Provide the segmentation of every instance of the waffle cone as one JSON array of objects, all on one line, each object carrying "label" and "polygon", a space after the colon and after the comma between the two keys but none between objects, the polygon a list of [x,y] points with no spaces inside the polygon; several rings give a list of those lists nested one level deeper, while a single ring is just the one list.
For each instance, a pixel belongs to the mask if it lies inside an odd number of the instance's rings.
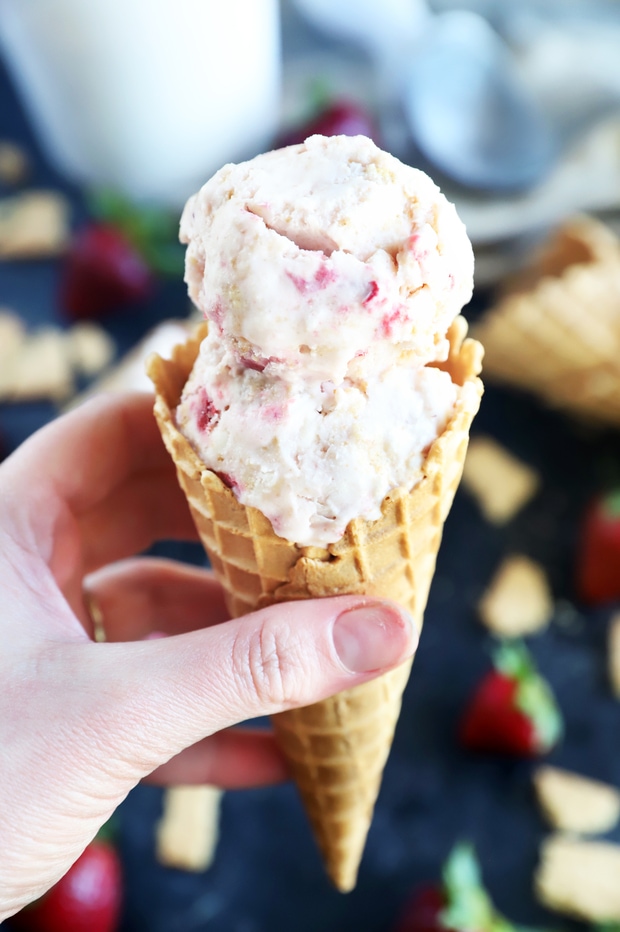
[{"label": "waffle cone", "polygon": [[475,336],[485,345],[485,372],[491,379],[533,392],[549,405],[598,422],[620,425],[620,243],[611,230],[591,218],[576,218],[558,231],[474,329]]},{"label": "waffle cone", "polygon": [[[467,324],[459,317],[450,330],[451,355],[442,365],[459,387],[455,413],[441,436],[432,444],[424,465],[422,480],[410,491],[400,489],[388,494],[382,505],[382,517],[375,521],[353,520],[340,540],[326,548],[302,548],[277,536],[268,520],[256,509],[241,505],[227,486],[205,466],[176,427],[174,412],[207,329],[176,349],[170,361],[153,355],[147,366],[156,391],[155,414],[166,445],[173,458],[204,547],[225,590],[229,610],[233,618],[275,602],[354,593],[388,597],[406,606],[420,628],[444,523],[461,476],[471,422],[479,406],[483,386],[479,378],[483,348],[466,336]],[[374,680],[313,705],[273,716],[273,724],[281,747],[288,760],[309,817],[329,875],[338,890],[348,891],[354,886],[410,668],[410,662]]]}]

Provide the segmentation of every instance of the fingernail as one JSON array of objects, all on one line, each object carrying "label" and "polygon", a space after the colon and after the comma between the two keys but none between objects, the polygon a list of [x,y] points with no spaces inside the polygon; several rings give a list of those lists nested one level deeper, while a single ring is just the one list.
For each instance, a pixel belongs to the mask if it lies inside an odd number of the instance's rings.
[{"label": "fingernail", "polygon": [[333,640],[336,651],[343,665],[351,672],[358,673],[375,671],[390,667],[404,660],[413,654],[417,641],[412,620],[405,611],[387,603],[369,602],[344,612],[336,618],[333,630]]}]

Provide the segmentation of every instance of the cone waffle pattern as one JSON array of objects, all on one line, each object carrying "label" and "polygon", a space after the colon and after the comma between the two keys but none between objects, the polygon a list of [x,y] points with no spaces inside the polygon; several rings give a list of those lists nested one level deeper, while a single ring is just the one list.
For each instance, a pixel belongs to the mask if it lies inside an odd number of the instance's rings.
[{"label": "cone waffle pattern", "polygon": [[620,244],[612,232],[594,220],[580,219],[562,228],[533,266],[525,272],[518,286],[502,298],[483,318],[475,329],[475,336],[485,345],[485,373],[492,378],[536,393],[550,405],[590,419],[620,425]]},{"label": "cone waffle pattern", "polygon": [[[207,328],[200,329],[195,338],[176,348],[171,361],[152,356],[148,370],[156,389],[155,413],[166,445],[176,464],[179,481],[186,495],[205,549],[226,593],[228,607],[233,618],[280,601],[354,593],[389,597],[408,607],[420,628],[444,523],[461,476],[471,422],[478,408],[483,388],[479,378],[483,348],[466,336],[467,324],[459,317],[450,330],[451,355],[442,365],[460,387],[455,414],[442,435],[431,445],[421,482],[411,491],[398,490],[385,497],[379,521],[352,520],[342,539],[327,548],[301,548],[275,535],[270,523],[258,510],[241,505],[227,486],[203,464],[175,425],[174,412]],[[288,759],[331,879],[341,891],[353,888],[410,669],[407,664],[372,681],[306,708],[272,717],[281,747]]]}]

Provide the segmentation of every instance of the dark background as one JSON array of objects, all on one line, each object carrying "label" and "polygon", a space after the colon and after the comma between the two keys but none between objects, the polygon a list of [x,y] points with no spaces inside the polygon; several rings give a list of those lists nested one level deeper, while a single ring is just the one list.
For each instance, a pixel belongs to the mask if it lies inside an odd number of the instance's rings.
[{"label": "dark background", "polygon": [[[161,791],[139,786],[119,809],[120,842],[127,890],[122,932],[193,932],[272,932],[276,930],[381,932],[389,929],[411,890],[420,882],[434,879],[455,841],[468,838],[477,848],[486,882],[499,908],[513,921],[564,929],[572,924],[539,908],[532,895],[532,876],[546,829],[536,807],[531,785],[531,763],[470,756],[455,743],[455,729],[465,701],[489,664],[490,638],[476,619],[475,603],[504,555],[520,551],[542,562],[550,577],[557,603],[556,617],[547,632],[528,641],[540,667],[554,688],[565,717],[566,733],[562,744],[549,757],[550,762],[620,785],[620,705],[613,699],[606,678],[606,631],[611,610],[585,611],[573,603],[573,563],[579,516],[588,497],[620,472],[620,437],[612,432],[597,432],[549,411],[525,396],[488,386],[473,434],[489,433],[542,474],[541,492],[505,529],[486,524],[473,501],[460,489],[446,527],[423,632],[355,891],[343,896],[329,887],[293,786],[227,793],[224,797],[220,841],[213,868],[198,876],[160,867],[154,857],[154,826],[161,813]],[[20,313],[31,325],[60,320],[56,300],[59,261],[0,262],[0,303]],[[63,189],[71,198],[75,225],[86,215],[81,193],[56,176],[43,157],[0,63],[0,137],[24,143],[33,158],[32,185]],[[162,283],[150,306],[105,321],[122,354],[159,320],[187,313],[186,291],[182,281]],[[58,413],[50,404],[0,405],[0,429],[10,449]],[[161,547],[166,553],[200,562],[204,559],[196,548]],[[468,312],[471,319],[484,309],[490,295],[478,292]]]}]

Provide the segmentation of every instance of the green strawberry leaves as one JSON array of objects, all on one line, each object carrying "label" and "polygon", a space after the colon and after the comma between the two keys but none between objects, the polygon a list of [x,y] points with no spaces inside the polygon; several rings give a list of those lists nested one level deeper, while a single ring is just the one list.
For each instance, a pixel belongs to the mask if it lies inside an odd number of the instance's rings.
[{"label": "green strawberry leaves", "polygon": [[92,192],[89,197],[89,209],[94,217],[117,228],[142,256],[152,271],[167,277],[182,278],[184,265],[184,248],[178,240],[179,217],[176,212],[152,205],[136,205],[117,192],[109,189],[100,189]]},{"label": "green strawberry leaves", "polygon": [[442,876],[443,880],[443,892],[447,904],[440,917],[442,927],[456,932],[536,932],[538,931],[515,925],[497,911],[488,893],[483,885],[479,863],[472,845],[464,842],[456,844],[445,863]]},{"label": "green strawberry leaves", "polygon": [[460,843],[455,846],[444,865],[443,874],[443,888],[447,905],[440,916],[443,927],[461,932],[488,932],[496,928],[495,923],[496,918],[493,904],[482,884],[480,868],[472,846],[465,843]]},{"label": "green strawberry leaves", "polygon": [[607,493],[601,500],[601,509],[604,517],[611,521],[620,519],[620,489],[615,489],[612,491]]},{"label": "green strawberry leaves", "polygon": [[523,642],[517,641],[503,644],[494,652],[494,664],[498,670],[517,684],[515,699],[517,708],[525,714],[532,723],[540,749],[544,751],[556,745],[563,734],[563,722],[561,713],[554,695],[548,683],[538,672],[532,657]]}]

